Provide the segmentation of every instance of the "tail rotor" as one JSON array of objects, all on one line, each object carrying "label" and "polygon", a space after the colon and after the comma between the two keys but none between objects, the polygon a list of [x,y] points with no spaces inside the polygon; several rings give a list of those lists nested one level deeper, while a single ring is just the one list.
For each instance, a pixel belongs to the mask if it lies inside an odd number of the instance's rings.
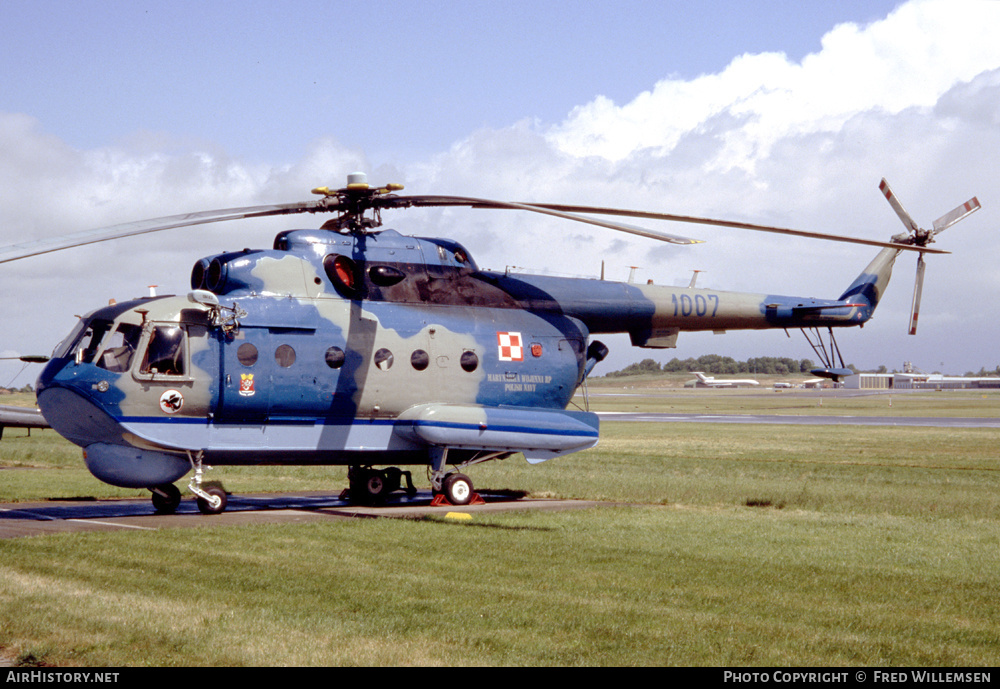
[{"label": "tail rotor", "polygon": [[[928,230],[919,227],[902,205],[892,191],[884,177],[879,185],[881,191],[908,231],[892,237],[893,242],[920,247],[924,247],[935,241],[936,235],[982,207],[975,196],[934,221],[932,229]],[[918,258],[909,329],[909,334],[914,335],[916,331],[926,264],[922,250]]]}]

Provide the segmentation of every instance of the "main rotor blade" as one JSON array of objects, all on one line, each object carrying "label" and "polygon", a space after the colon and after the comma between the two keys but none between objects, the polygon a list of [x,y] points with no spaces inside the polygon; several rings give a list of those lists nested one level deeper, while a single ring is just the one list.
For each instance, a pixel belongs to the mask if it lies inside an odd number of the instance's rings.
[{"label": "main rotor blade", "polygon": [[267,205],[196,212],[126,223],[89,230],[59,237],[11,245],[0,249],[0,263],[7,262],[64,249],[126,237],[189,226],[240,219],[332,210],[331,202],[325,200],[287,204]]},{"label": "main rotor blade", "polygon": [[[720,226],[914,251],[941,254],[950,252],[923,246],[894,243],[739,222],[670,214],[597,207],[509,202],[463,197],[437,196],[377,196],[352,205],[350,198],[344,200],[332,195],[316,201],[255,206],[190,213],[132,222],[90,230],[60,237],[11,245],[0,249],[0,263],[7,262],[64,249],[131,236],[196,225],[242,219],[293,214],[338,211],[346,213],[361,213],[366,208],[392,208],[462,206],[493,209],[518,209],[581,222],[671,243],[688,245],[702,242],[691,238],[583,216],[578,214],[598,214]],[[980,207],[976,198],[942,218],[942,230]]]},{"label": "main rotor blade", "polygon": [[977,198],[973,198],[937,219],[933,222],[933,233],[936,235],[967,216],[972,213],[980,209],[980,204]]},{"label": "main rotor blade", "polygon": [[918,232],[920,228],[913,220],[909,214],[902,206],[890,188],[884,177],[879,186],[880,189],[898,216],[910,232]]},{"label": "main rotor blade", "polygon": [[930,253],[946,254],[951,252],[938,249],[847,236],[822,233],[749,223],[692,216],[608,208],[554,204],[532,204],[540,208],[573,213],[591,213],[651,219],[726,227],[841,242]]},{"label": "main rotor blade", "polygon": [[915,285],[911,310],[911,314],[909,330],[909,335],[915,335],[916,333],[922,289],[926,265],[922,253],[918,258]]},{"label": "main rotor blade", "polygon": [[631,225],[601,220],[532,204],[506,203],[508,207],[554,216],[594,225],[671,243],[685,245],[705,243],[700,240],[651,230]]},{"label": "main rotor blade", "polygon": [[[704,241],[667,233],[655,231],[626,224],[601,220],[578,215],[561,207],[549,204],[533,204],[462,197],[428,196],[407,196],[386,199],[384,205],[379,199],[379,205],[386,207],[443,207],[466,206],[473,208],[500,209],[515,209],[538,213],[598,226],[671,243],[685,245],[701,243]],[[592,212],[585,209],[581,212]]]}]

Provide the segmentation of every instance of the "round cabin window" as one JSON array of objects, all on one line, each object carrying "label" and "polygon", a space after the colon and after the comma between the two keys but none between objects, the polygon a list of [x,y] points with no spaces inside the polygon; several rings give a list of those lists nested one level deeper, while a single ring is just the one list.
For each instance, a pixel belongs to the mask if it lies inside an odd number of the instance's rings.
[{"label": "round cabin window", "polygon": [[392,366],[394,358],[390,350],[384,348],[377,350],[374,356],[374,364],[381,370],[386,371]]},{"label": "round cabin window", "polygon": [[280,367],[287,368],[294,364],[296,357],[294,349],[290,345],[284,344],[278,347],[275,352],[275,359]]},{"label": "round cabin window", "polygon": [[337,369],[343,366],[346,356],[344,352],[341,348],[335,346],[329,348],[326,350],[325,357],[325,362],[330,368]]},{"label": "round cabin window", "polygon": [[475,352],[471,351],[466,351],[462,353],[460,361],[461,368],[467,372],[473,372],[478,368],[479,360]]},{"label": "round cabin window", "polygon": [[423,371],[429,366],[429,356],[427,352],[423,350],[415,350],[411,356],[411,364],[414,369],[418,371]]},{"label": "round cabin window", "polygon": [[254,344],[246,342],[239,346],[237,353],[237,359],[241,365],[248,367],[254,366],[258,359],[258,351]]}]

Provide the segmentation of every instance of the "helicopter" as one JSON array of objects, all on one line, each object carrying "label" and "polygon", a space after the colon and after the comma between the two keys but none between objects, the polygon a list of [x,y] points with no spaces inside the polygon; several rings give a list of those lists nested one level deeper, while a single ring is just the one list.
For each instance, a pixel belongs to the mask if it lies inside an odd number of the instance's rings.
[{"label": "helicopter", "polygon": [[[920,229],[882,180],[881,189],[907,229],[886,242],[715,219],[587,206],[506,202],[454,196],[401,195],[402,185],[370,186],[364,173],[353,173],[344,188],[318,187],[314,201],[198,212],[116,226],[0,249],[0,263],[125,236],[221,221],[303,213],[336,213],[319,228],[280,231],[271,249],[247,249],[204,257],[194,264],[187,294],[143,297],[87,312],[53,352],[36,383],[37,404],[52,429],[82,448],[86,466],[95,477],[114,486],[150,489],[156,512],[174,513],[182,498],[175,482],[191,471],[189,489],[203,514],[225,511],[227,491],[203,477],[209,465],[347,465],[350,500],[376,504],[398,490],[416,493],[408,466],[425,466],[436,502],[464,506],[478,497],[466,472],[472,465],[520,454],[531,464],[591,448],[599,440],[599,420],[588,408],[569,408],[574,396],[609,349],[593,336],[627,332],[634,347],[673,348],[681,331],[801,329],[824,365],[812,373],[836,380],[852,373],[843,363],[833,335],[835,328],[863,326],[873,315],[901,252],[916,251],[918,259],[910,332],[915,333],[927,253],[948,253],[929,246],[939,233],[981,207],[974,197],[936,221],[931,230]],[[881,251],[836,300],[730,292],[701,288],[643,285],[598,279],[519,274],[481,269],[464,246],[450,239],[407,236],[382,227],[381,210],[455,206],[540,213],[676,244],[692,244],[700,241],[592,216],[601,215],[715,225],[878,246]]]}]

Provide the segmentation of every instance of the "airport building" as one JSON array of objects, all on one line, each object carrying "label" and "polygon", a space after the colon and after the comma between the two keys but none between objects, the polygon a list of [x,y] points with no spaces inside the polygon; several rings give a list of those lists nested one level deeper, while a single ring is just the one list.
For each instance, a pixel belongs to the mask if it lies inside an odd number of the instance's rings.
[{"label": "airport building", "polygon": [[907,373],[861,373],[849,377],[844,380],[843,387],[849,389],[957,389],[1000,388],[1000,377],[970,377],[946,376],[939,374]]}]

